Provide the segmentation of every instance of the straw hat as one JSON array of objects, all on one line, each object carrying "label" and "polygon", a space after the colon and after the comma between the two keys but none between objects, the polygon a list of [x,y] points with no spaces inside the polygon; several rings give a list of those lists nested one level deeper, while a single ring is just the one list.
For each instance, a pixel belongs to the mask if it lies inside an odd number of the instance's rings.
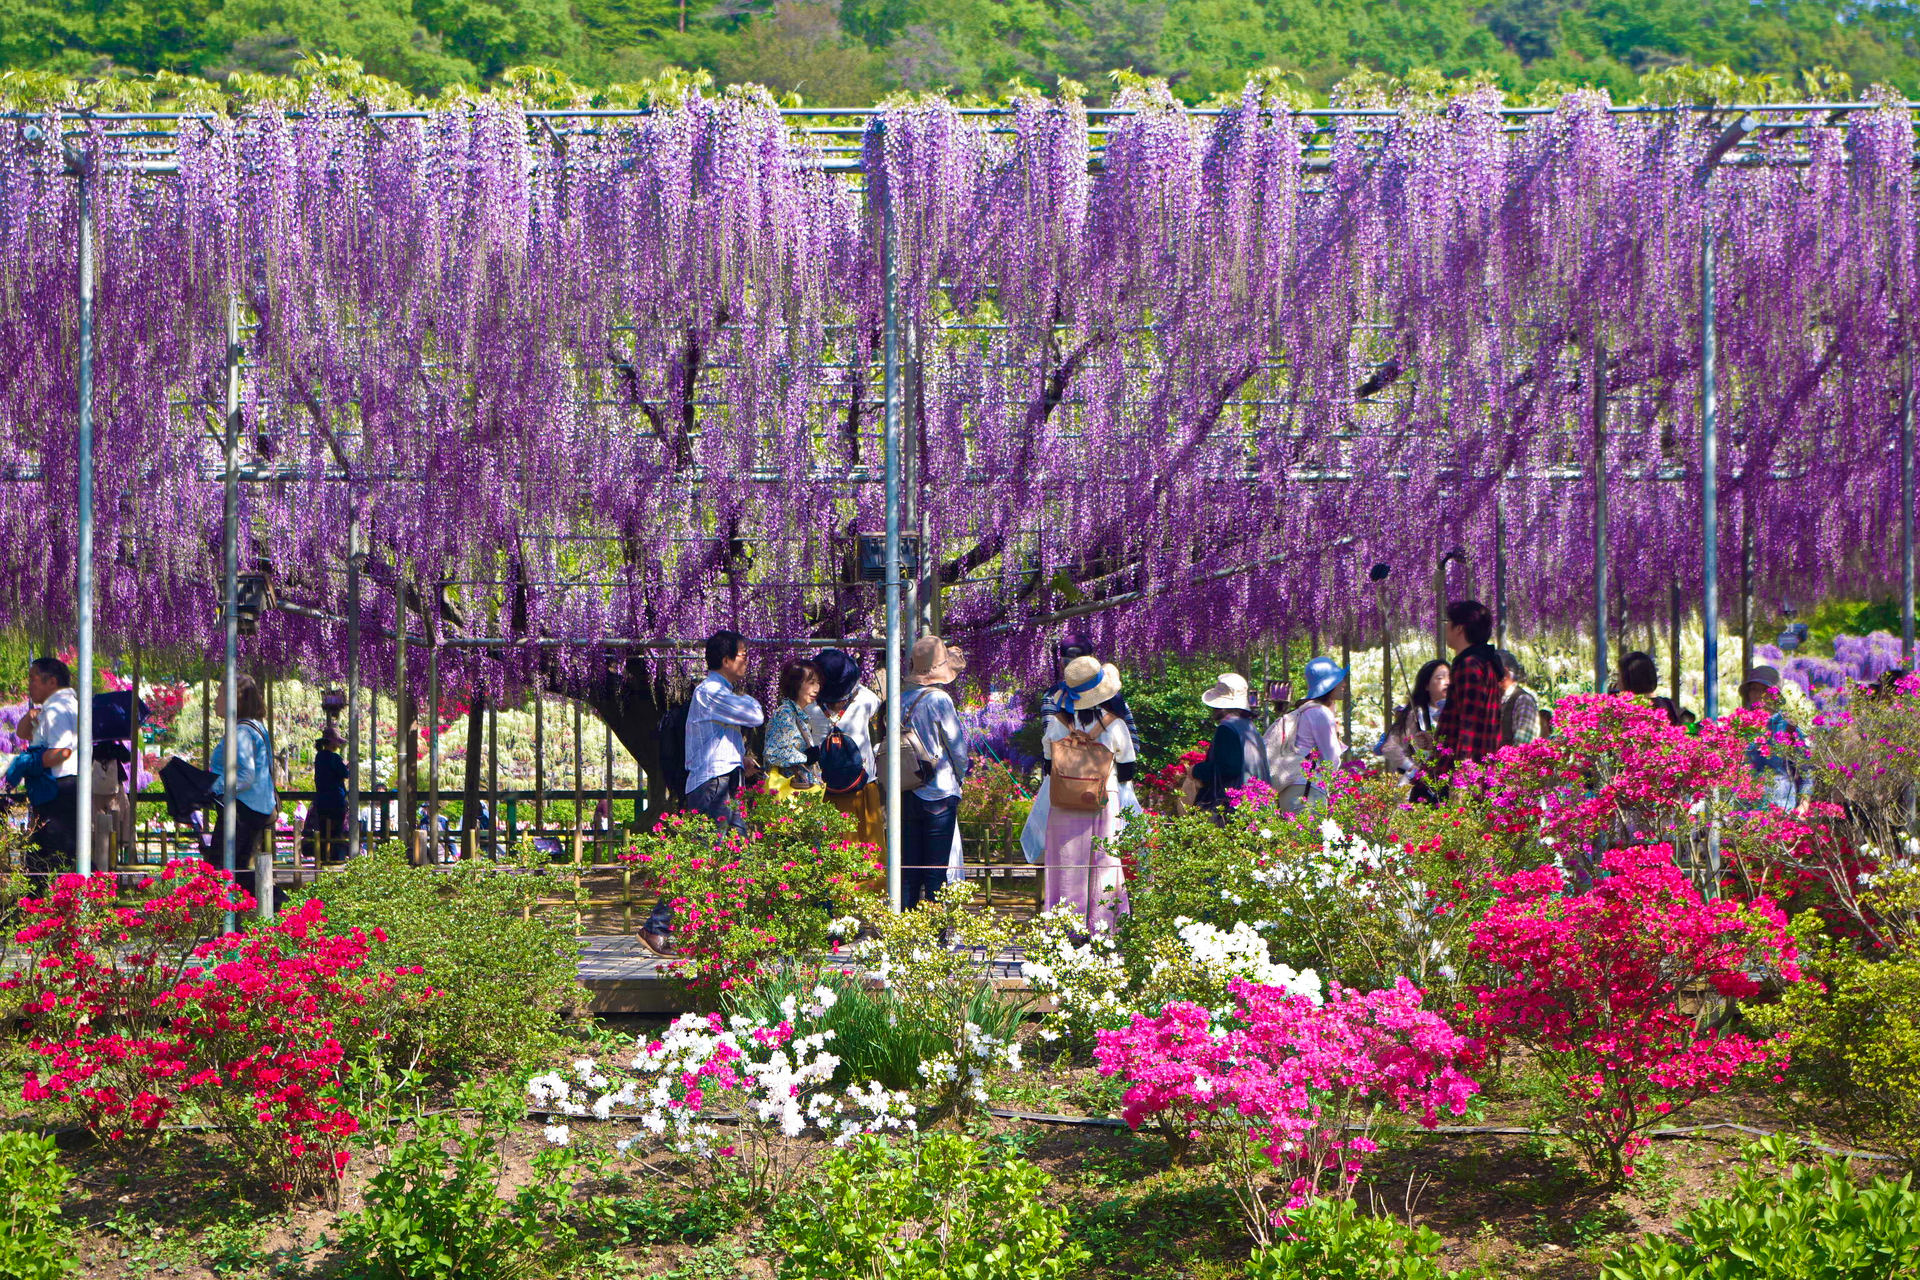
[{"label": "straw hat", "polygon": [[1209,708],[1250,711],[1247,680],[1236,673],[1228,672],[1220,675],[1214,686],[1201,696],[1201,701]]},{"label": "straw hat", "polygon": [[1103,665],[1093,656],[1080,656],[1068,661],[1063,672],[1061,704],[1068,709],[1076,711],[1089,710],[1106,703],[1121,690],[1121,676],[1113,664]]},{"label": "straw hat", "polygon": [[949,646],[938,636],[923,636],[915,642],[911,652],[909,670],[904,679],[905,684],[918,686],[950,684],[966,670],[965,659],[959,650]]}]

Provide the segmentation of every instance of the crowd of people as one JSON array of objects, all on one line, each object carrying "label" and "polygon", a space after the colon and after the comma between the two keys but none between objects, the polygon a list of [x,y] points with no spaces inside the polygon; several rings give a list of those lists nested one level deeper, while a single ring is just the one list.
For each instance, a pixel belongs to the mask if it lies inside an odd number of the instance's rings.
[{"label": "crowd of people", "polygon": [[[1552,734],[1552,713],[1541,708],[1516,654],[1493,646],[1494,616],[1470,599],[1447,606],[1444,633],[1453,658],[1422,665],[1371,752],[1356,752],[1342,739],[1340,706],[1350,695],[1350,670],[1325,655],[1307,661],[1301,694],[1261,729],[1247,678],[1225,671],[1199,698],[1215,720],[1207,750],[1185,780],[1183,797],[1200,811],[1221,813],[1250,785],[1267,785],[1284,812],[1325,807],[1332,775],[1374,756],[1406,778],[1413,799],[1436,799],[1456,765]],[[682,806],[713,821],[717,836],[747,831],[742,789],[758,781],[775,799],[813,793],[847,816],[856,840],[881,848],[887,843],[882,773],[886,702],[853,651],[830,647],[782,665],[771,714],[750,691],[750,648],[742,634],[724,629],[705,642],[705,676],[662,725],[661,766]],[[1138,732],[1118,668],[1080,640],[1058,648],[1058,679],[1040,699],[1040,782],[1020,838],[1027,861],[1043,870],[1043,908],[1071,910],[1090,934],[1110,928],[1127,909],[1127,885],[1114,840],[1144,811],[1137,796]],[[913,643],[901,689],[902,901],[912,908],[964,873],[958,817],[973,751],[951,689],[967,670],[963,653],[936,635]],[[31,710],[15,729],[23,742],[7,773],[7,788],[24,790],[34,819],[25,871],[38,877],[75,866],[79,708],[65,663],[41,657],[27,671]],[[235,866],[247,867],[278,814],[271,742],[260,688],[244,674],[235,680]],[[301,846],[319,862],[346,857],[349,768],[339,755],[343,742],[330,726],[316,744],[315,797],[302,822]],[[203,857],[224,864],[225,777],[176,757],[160,771],[171,814],[200,833]],[[1813,782],[1794,752],[1760,746],[1748,755],[1767,804],[1791,809],[1805,803]],[[1657,666],[1649,654],[1631,651],[1620,662],[1615,692],[1645,700],[1677,726],[1693,723],[1692,714],[1658,693]],[[1779,705],[1780,673],[1758,666],[1741,682],[1742,705],[1768,708],[1767,741],[1805,742]],[[641,938],[657,954],[673,955],[674,913],[664,899],[650,911]],[[210,757],[224,763],[224,739]],[[213,712],[226,715],[224,689]]]}]

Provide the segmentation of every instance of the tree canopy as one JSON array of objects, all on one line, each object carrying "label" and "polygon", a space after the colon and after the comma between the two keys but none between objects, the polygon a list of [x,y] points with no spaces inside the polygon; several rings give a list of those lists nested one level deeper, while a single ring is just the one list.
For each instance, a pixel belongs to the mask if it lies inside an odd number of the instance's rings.
[{"label": "tree canopy", "polygon": [[1101,91],[1116,70],[1163,77],[1189,102],[1238,89],[1251,71],[1271,68],[1321,100],[1356,71],[1403,77],[1423,68],[1453,77],[1482,73],[1510,94],[1549,92],[1566,85],[1602,87],[1623,98],[1667,68],[1723,66],[1736,77],[1773,77],[1804,92],[1806,73],[1828,68],[1857,85],[1888,83],[1910,96],[1920,93],[1920,8],[1890,0],[1239,0],[7,0],[0,8],[0,67],[77,76],[170,73],[213,78],[290,72],[304,55],[347,58],[419,95],[498,82],[510,68],[537,64],[588,87],[645,81],[673,67],[707,72],[723,83],[753,81],[816,105],[865,105],[898,88],[997,97],[1017,82],[1052,90],[1071,79]]}]

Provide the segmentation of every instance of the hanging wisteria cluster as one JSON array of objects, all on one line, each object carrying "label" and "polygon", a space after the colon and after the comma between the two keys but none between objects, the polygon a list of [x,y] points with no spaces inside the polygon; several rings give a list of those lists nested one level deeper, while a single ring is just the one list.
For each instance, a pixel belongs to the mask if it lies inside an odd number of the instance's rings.
[{"label": "hanging wisteria cluster", "polygon": [[[239,323],[243,557],[268,562],[283,611],[261,626],[266,656],[327,676],[344,668],[348,531],[363,530],[366,662],[380,664],[404,583],[416,634],[445,602],[440,635],[580,638],[562,669],[605,669],[604,640],[691,638],[724,624],[758,636],[872,635],[879,588],[854,572],[858,537],[882,528],[883,236],[892,227],[905,373],[909,527],[939,579],[943,625],[996,670],[1027,667],[1066,626],[1126,656],[1378,631],[1368,565],[1390,563],[1389,605],[1404,625],[1425,626],[1436,557],[1464,547],[1472,586],[1489,596],[1501,540],[1513,628],[1580,627],[1592,612],[1595,405],[1605,403],[1615,621],[1665,616],[1670,592],[1700,593],[1701,246],[1717,237],[1723,598],[1736,599],[1745,544],[1758,597],[1885,590],[1897,560],[1900,379],[1915,284],[1912,114],[1893,101],[1837,113],[1773,112],[1723,156],[1725,114],[1616,110],[1598,93],[1518,116],[1489,93],[1395,115],[1303,115],[1251,88],[1234,108],[1198,115],[1147,89],[1092,128],[1078,103],[1029,98],[994,116],[920,99],[877,111],[849,173],[761,95],[694,98],[642,114],[548,118],[493,100],[385,119],[338,101],[176,123],[167,172],[152,172],[109,120],[0,123],[0,430],[0,620],[51,632],[72,624],[77,190],[51,137],[95,158],[99,626],[109,641],[203,648],[216,636],[229,311]],[[532,651],[508,649],[447,678],[499,686],[529,678]]]}]

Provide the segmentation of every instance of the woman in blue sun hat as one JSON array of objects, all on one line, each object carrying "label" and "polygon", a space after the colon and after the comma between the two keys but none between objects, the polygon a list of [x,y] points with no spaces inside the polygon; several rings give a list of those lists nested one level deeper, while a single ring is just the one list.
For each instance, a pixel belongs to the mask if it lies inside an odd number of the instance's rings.
[{"label": "woman in blue sun hat", "polygon": [[1325,655],[1312,658],[1305,666],[1305,698],[1269,728],[1267,738],[1277,803],[1284,812],[1296,812],[1304,807],[1324,809],[1327,800],[1326,779],[1344,763],[1345,751],[1335,707],[1347,694],[1349,670]]}]

